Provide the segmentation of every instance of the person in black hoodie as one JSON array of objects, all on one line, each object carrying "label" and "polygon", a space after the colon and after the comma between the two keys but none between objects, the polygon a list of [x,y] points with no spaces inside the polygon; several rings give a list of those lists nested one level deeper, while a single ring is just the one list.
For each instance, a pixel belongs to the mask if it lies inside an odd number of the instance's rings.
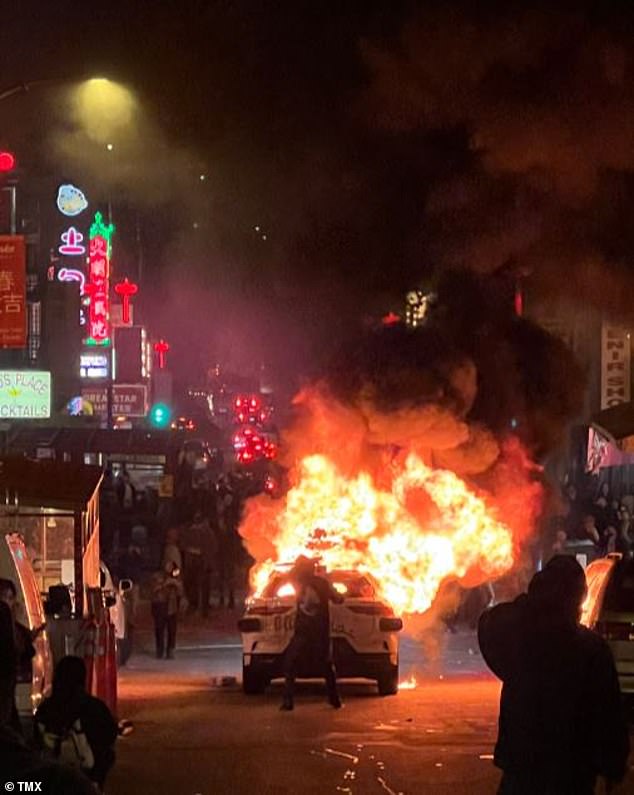
[{"label": "person in black hoodie", "polygon": [[17,659],[16,654],[13,616],[9,607],[4,601],[0,600],[0,726],[14,722],[15,708],[15,695],[17,668]]},{"label": "person in black hoodie", "polygon": [[489,667],[503,682],[500,707],[499,730],[494,760],[504,773],[498,795],[592,795],[598,777],[605,777],[608,791],[624,777],[629,750],[629,737],[623,712],[618,678],[610,649],[601,637],[579,624],[581,606],[586,592],[585,576],[582,567],[571,556],[557,555],[530,582],[528,592],[511,603],[503,603],[485,612],[480,619],[478,632],[481,651]]},{"label": "person in black hoodie", "polygon": [[[0,578],[0,604],[2,605],[0,617],[0,717],[3,721],[8,699],[12,703],[10,720],[12,727],[20,733],[22,729],[15,702],[15,691],[17,682],[30,682],[32,675],[32,660],[36,653],[33,641],[44,627],[31,630],[16,619],[17,590],[13,580]],[[10,629],[7,622],[13,624]],[[9,695],[9,689],[13,694]]]},{"label": "person in black hoodie", "polygon": [[87,741],[95,763],[83,772],[102,789],[108,772],[114,763],[115,758],[114,747],[118,732],[118,725],[104,702],[85,691],[86,669],[83,659],[68,655],[58,662],[54,674],[52,695],[43,702],[36,713],[36,732],[42,746],[49,747],[48,738],[62,738],[79,722],[79,726]]},{"label": "person in black hoodie", "polygon": [[315,563],[304,556],[299,556],[294,565],[290,577],[295,589],[296,597],[296,612],[294,634],[284,656],[285,689],[281,710],[292,711],[294,707],[294,687],[298,668],[305,664],[323,674],[327,688],[329,702],[336,710],[342,706],[337,687],[335,671],[330,652],[330,625],[329,602],[340,604],[345,600],[324,577],[318,576],[315,572]]},{"label": "person in black hoodie", "polygon": [[36,791],[36,783],[41,784],[41,791],[49,795],[97,795],[97,791],[91,781],[80,771],[62,764],[54,760],[46,759],[36,750],[28,746],[23,736],[9,726],[0,726],[0,791],[11,791],[16,782],[32,782],[32,791]]}]

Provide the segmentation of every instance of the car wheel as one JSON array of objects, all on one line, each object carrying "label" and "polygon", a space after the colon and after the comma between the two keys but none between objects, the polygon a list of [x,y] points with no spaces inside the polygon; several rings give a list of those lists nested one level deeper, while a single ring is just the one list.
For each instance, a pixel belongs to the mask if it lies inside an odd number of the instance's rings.
[{"label": "car wheel", "polygon": [[396,694],[398,692],[399,670],[398,664],[396,665],[387,664],[377,679],[378,691],[380,695],[384,696]]},{"label": "car wheel", "polygon": [[253,669],[253,667],[247,667],[243,666],[243,675],[242,679],[243,687],[243,692],[248,695],[258,695],[263,693],[267,685],[267,681],[261,672]]}]

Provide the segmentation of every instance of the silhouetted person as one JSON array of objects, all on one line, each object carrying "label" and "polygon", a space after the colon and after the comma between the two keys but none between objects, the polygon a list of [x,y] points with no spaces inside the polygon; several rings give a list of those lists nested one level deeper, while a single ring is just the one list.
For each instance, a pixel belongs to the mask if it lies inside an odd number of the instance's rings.
[{"label": "silhouetted person", "polygon": [[82,658],[67,655],[59,661],[55,670],[51,697],[44,700],[36,714],[37,735],[42,747],[47,750],[54,758],[59,751],[60,742],[71,730],[84,735],[93,757],[93,764],[83,768],[83,772],[102,789],[107,775],[115,760],[114,746],[118,735],[117,723],[104,702],[86,692],[86,667]]},{"label": "silhouetted person", "polygon": [[[13,646],[3,646],[0,652],[0,656],[5,658],[5,667],[10,664],[11,655],[13,660],[13,682],[12,686],[5,680],[3,694],[0,699],[4,699],[4,706],[0,706],[0,712],[6,709],[8,694],[7,687],[11,687],[13,692],[12,703],[12,709],[10,721],[11,725],[16,731],[21,732],[21,726],[15,702],[15,690],[17,682],[30,682],[32,677],[32,660],[36,653],[33,642],[36,636],[42,631],[43,627],[32,630],[16,620],[17,589],[12,580],[1,578],[0,583],[0,602],[8,608],[13,626],[12,630]],[[7,636],[8,630],[4,629],[3,635]]]},{"label": "silhouetted person", "polygon": [[293,567],[290,577],[295,589],[297,603],[294,634],[284,656],[285,691],[281,710],[292,710],[294,706],[294,686],[298,668],[306,661],[309,668],[316,671],[321,671],[326,683],[329,703],[336,708],[342,707],[337,688],[335,672],[330,653],[330,627],[329,602],[342,603],[343,598],[326,579],[315,574],[315,563],[304,556],[300,556]]},{"label": "silhouetted person", "polygon": [[[155,573],[152,580],[152,599],[151,606],[154,623],[156,646],[156,657],[161,660],[166,647],[166,657],[169,659],[173,658],[176,639],[177,625],[181,599],[183,595],[183,585],[180,578],[180,572],[176,565],[173,561],[167,561],[162,569]],[[167,634],[167,648],[165,644]]]},{"label": "silhouetted person", "polygon": [[6,603],[0,600],[0,727],[15,721],[15,694],[17,670],[17,664],[15,646],[13,617],[9,607]]},{"label": "silhouetted person", "polygon": [[[11,791],[6,786],[8,782],[41,782],[41,791],[50,795],[96,795],[96,791],[90,780],[78,770],[50,759],[45,759],[40,752],[28,746],[23,737],[8,726],[0,727],[0,791]],[[31,791],[35,791],[35,785]]]},{"label": "silhouetted person", "polygon": [[[183,583],[189,611],[193,613],[200,607],[203,614],[207,613],[209,597],[209,586],[205,587],[204,581],[208,570],[208,537],[212,534],[209,525],[201,513],[197,512],[191,525],[186,528],[183,534],[182,543],[184,554],[184,560]],[[205,598],[204,593],[206,593],[207,604],[205,606]]]},{"label": "silhouetted person", "polygon": [[226,602],[228,609],[233,609],[235,605],[235,571],[240,553],[241,545],[237,529],[239,524],[241,508],[239,495],[232,489],[230,483],[226,482],[220,486],[218,502],[218,535],[217,540],[219,584],[219,604],[222,608]]},{"label": "silhouetted person", "polygon": [[612,654],[606,642],[593,632],[579,625],[580,610],[586,591],[584,571],[573,557],[557,555],[532,579],[527,592],[511,603],[503,603],[484,613],[479,623],[479,641],[484,658],[491,669],[503,682],[500,707],[499,730],[494,763],[504,771],[499,795],[591,795],[599,775],[607,780],[609,788],[624,777],[629,749],[628,733],[622,710],[620,689]]}]

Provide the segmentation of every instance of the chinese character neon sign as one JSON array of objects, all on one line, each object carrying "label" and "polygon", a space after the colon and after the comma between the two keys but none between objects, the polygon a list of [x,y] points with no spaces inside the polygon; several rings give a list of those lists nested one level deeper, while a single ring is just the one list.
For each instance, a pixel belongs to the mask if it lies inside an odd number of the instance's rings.
[{"label": "chinese character neon sign", "polygon": [[102,214],[97,212],[90,230],[89,257],[89,278],[83,292],[90,297],[88,324],[89,334],[85,344],[92,345],[110,345],[109,288],[111,241],[115,226],[111,224],[104,224]]},{"label": "chinese character neon sign", "polygon": [[57,277],[60,282],[79,282],[80,295],[84,295],[86,280],[85,274],[79,269],[61,268],[58,272]]},{"label": "chinese character neon sign", "polygon": [[79,215],[88,207],[88,202],[83,192],[78,188],[71,184],[61,184],[58,189],[56,204],[59,211],[65,216],[72,217]]},{"label": "chinese character neon sign", "polygon": [[70,226],[68,230],[60,235],[63,242],[58,249],[59,253],[66,256],[75,256],[84,255],[86,252],[86,248],[82,243],[84,235],[77,230],[74,226]]}]

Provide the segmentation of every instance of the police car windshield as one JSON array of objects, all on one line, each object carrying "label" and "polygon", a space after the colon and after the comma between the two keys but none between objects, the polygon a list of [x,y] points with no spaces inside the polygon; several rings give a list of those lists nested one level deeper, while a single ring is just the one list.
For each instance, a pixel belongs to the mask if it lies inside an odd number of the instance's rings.
[{"label": "police car windshield", "polygon": [[[334,572],[325,575],[339,593],[349,598],[374,598],[375,590],[369,579],[362,575],[352,572]],[[269,581],[262,594],[266,598],[289,596],[293,594],[291,579],[288,573],[274,575]]]}]

